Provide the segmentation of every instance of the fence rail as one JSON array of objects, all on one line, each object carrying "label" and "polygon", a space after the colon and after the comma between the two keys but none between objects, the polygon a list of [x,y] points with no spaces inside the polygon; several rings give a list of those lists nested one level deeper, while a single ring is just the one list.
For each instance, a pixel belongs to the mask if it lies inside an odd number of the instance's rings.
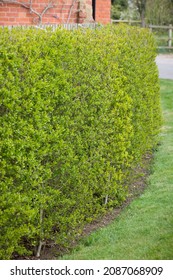
[{"label": "fence rail", "polygon": [[112,25],[113,24],[120,23],[126,23],[130,25],[140,25],[143,23],[141,21],[133,20],[132,20],[128,19],[130,20],[111,20]]},{"label": "fence rail", "polygon": [[[164,30],[164,31],[168,30],[167,34],[163,37],[159,36],[154,36],[157,38],[155,39],[159,41],[159,43],[158,49],[173,49],[173,25],[165,26],[158,25],[154,25],[148,24],[150,25],[146,25],[146,28],[149,28],[152,33],[153,31],[153,33],[157,30]],[[132,20],[129,19],[125,20],[111,20],[111,23],[114,24],[122,23],[126,23],[130,25],[138,25],[142,26],[142,22],[137,20]],[[160,44],[161,41],[166,41],[166,44],[164,46]]]},{"label": "fence rail", "polygon": [[154,29],[155,30],[168,30],[168,32],[165,39],[165,37],[158,37],[159,40],[167,40],[167,46],[160,46],[157,48],[164,49],[162,48],[169,49],[173,49],[173,25],[170,24],[169,26],[164,26],[150,25],[148,26],[152,33]]}]

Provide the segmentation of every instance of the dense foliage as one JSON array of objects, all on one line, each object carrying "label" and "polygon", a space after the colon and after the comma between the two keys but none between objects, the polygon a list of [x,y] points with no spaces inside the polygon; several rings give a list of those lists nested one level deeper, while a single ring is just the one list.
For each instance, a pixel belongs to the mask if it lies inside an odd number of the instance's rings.
[{"label": "dense foliage", "polygon": [[143,155],[157,143],[157,136],[160,125],[160,113],[158,73],[155,61],[155,44],[151,34],[146,30],[121,26],[115,27],[109,26],[95,30],[84,30],[68,31],[59,29],[55,32],[39,30],[0,29],[0,61],[1,65],[0,82],[1,103],[0,107],[1,123],[0,129],[1,137],[1,147],[0,214],[0,259],[9,259],[16,255],[37,254],[39,256],[42,245],[58,244],[66,247],[81,231],[85,223],[95,218],[107,208],[118,205],[125,199],[127,192],[127,177],[131,168],[140,161]]},{"label": "dense foliage", "polygon": [[146,3],[146,19],[147,23],[157,25],[166,25],[173,24],[173,1],[171,0],[147,0]]},{"label": "dense foliage", "polygon": [[111,10],[111,18],[114,19],[120,19],[122,14],[122,12],[126,11],[128,7],[128,0],[111,0],[111,5],[112,3]]}]

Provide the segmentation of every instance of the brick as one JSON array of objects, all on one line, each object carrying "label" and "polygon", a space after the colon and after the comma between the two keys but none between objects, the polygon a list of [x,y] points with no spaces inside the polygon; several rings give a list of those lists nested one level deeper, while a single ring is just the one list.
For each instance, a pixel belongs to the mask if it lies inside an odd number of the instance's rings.
[{"label": "brick", "polygon": [[6,15],[6,13],[1,11],[0,12],[0,18],[7,16]]},{"label": "brick", "polygon": [[10,8],[9,10],[9,7],[0,6],[1,11],[5,12],[9,12]]},{"label": "brick", "polygon": [[[0,19],[1,25],[8,23],[9,25],[15,23],[19,25],[22,24],[35,24],[38,18],[34,13],[30,13],[29,9],[27,9],[16,4],[12,4],[8,3],[9,4],[4,4],[0,6]],[[68,18],[70,10],[72,6],[73,0],[59,0],[55,2],[55,7],[49,9],[43,17],[43,22],[48,23],[53,23],[66,22]],[[103,23],[110,23],[110,18],[111,0],[96,0],[96,21]],[[74,6],[72,10],[71,15],[69,22],[78,22],[84,20],[85,16],[81,17],[80,13],[77,10],[79,5],[78,1]],[[33,0],[33,7],[36,11],[41,13],[46,6],[49,2],[49,0]],[[85,0],[85,4],[88,6],[92,6],[92,0]],[[17,0],[22,3],[22,2],[26,3],[28,1],[22,0]],[[86,11],[85,10],[81,12],[84,15]]]}]

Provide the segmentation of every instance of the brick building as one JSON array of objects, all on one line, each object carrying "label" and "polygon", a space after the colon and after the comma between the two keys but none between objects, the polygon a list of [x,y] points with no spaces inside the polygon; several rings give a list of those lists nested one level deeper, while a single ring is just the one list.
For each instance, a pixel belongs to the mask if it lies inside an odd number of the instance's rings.
[{"label": "brick building", "polygon": [[49,24],[72,23],[89,23],[95,21],[104,24],[109,23],[110,21],[111,0],[0,0],[0,25],[36,25],[41,23],[44,24]]}]

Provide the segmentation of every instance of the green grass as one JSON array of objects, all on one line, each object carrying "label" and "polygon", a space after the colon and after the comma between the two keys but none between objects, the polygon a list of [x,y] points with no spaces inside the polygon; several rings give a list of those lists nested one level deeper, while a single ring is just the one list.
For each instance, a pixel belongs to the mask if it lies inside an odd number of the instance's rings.
[{"label": "green grass", "polygon": [[100,229],[94,232],[83,240],[73,251],[70,255],[64,255],[62,259],[77,260],[119,260],[166,260],[170,259],[173,260],[173,81],[165,80],[161,80],[161,94],[164,122],[161,134],[161,144],[155,155],[154,163],[152,167],[153,171],[148,180],[148,186],[144,193],[139,198],[134,200],[128,207],[124,209],[118,217],[109,226]]}]

